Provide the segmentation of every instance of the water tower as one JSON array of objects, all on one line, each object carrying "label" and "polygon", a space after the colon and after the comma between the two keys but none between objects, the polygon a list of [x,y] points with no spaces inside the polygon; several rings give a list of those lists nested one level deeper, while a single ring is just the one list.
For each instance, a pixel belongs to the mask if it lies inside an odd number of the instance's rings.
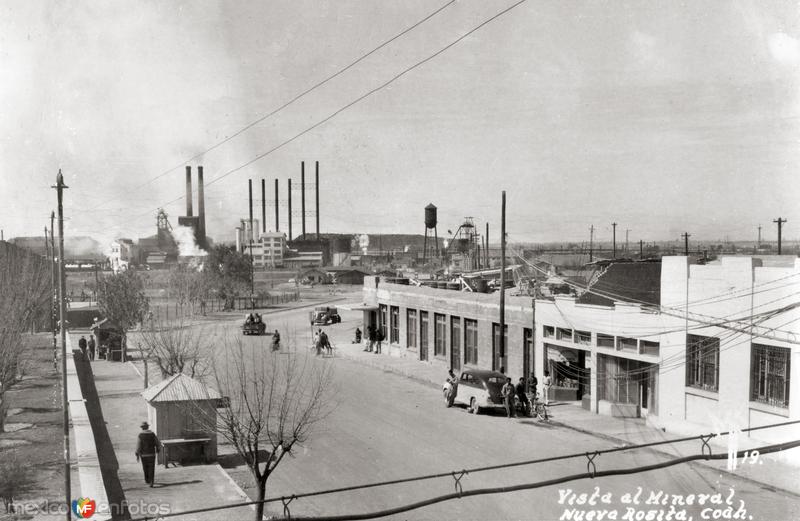
[{"label": "water tower", "polygon": [[428,255],[427,243],[428,239],[429,230],[433,230],[435,245],[433,251],[437,258],[439,255],[437,227],[437,207],[431,203],[425,207],[425,232],[423,252],[423,265],[426,262]]}]

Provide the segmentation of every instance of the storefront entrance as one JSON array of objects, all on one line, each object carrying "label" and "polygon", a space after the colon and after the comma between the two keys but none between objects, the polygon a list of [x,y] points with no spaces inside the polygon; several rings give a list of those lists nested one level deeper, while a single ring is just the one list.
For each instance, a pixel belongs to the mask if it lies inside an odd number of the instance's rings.
[{"label": "storefront entrance", "polygon": [[590,393],[591,377],[591,353],[583,350],[568,348],[544,343],[544,368],[549,371],[552,383],[551,400],[562,401],[577,401],[582,400],[583,396]]},{"label": "storefront entrance", "polygon": [[598,355],[597,381],[598,391],[598,412],[617,416],[646,418],[649,414],[657,414],[657,402],[656,395],[658,372],[658,365],[641,361],[606,355]]}]

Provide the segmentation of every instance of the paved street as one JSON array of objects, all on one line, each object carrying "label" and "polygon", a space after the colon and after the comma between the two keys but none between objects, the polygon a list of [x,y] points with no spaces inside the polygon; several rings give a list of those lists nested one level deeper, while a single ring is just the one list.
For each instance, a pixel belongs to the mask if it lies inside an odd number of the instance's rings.
[{"label": "paved street", "polygon": [[[507,419],[499,414],[474,416],[459,408],[446,409],[438,388],[338,357],[331,363],[335,364],[337,407],[324,426],[295,458],[284,461],[269,482],[267,496],[273,497],[497,464],[612,447],[608,440],[530,419]],[[391,517],[397,519],[560,519],[567,509],[616,509],[621,520],[631,505],[621,504],[622,495],[643,488],[643,500],[651,491],[682,495],[722,493],[725,500],[734,489],[733,509],[716,513],[724,518],[734,515],[743,499],[750,520],[796,520],[800,514],[796,496],[768,489],[698,464],[684,464],[666,469],[631,475],[579,481],[535,490],[478,496],[440,503]],[[344,515],[383,510],[454,492],[454,478],[448,477],[295,500],[290,505],[292,515]],[[572,460],[469,474],[461,480],[465,490],[515,485],[586,472],[587,460],[583,457]],[[296,331],[300,352],[313,356],[306,347],[310,333],[305,309],[266,315],[268,330]],[[600,456],[598,470],[646,465],[662,461],[665,456],[646,451]],[[559,490],[591,493],[598,486],[600,493],[612,492],[611,504],[593,506],[559,504]],[[344,323],[326,328],[335,344],[347,343],[361,318],[361,313],[342,311]],[[253,494],[246,468],[231,469],[232,476],[248,493]],[[704,506],[683,507],[693,519],[715,515]],[[269,337],[245,337],[246,343],[269,342]],[[277,514],[283,512],[280,502],[272,504],[267,511]],[[216,328],[236,330],[238,319]],[[655,506],[633,505],[641,515]],[[666,515],[670,506],[662,506]],[[723,509],[728,505],[710,506]]]}]

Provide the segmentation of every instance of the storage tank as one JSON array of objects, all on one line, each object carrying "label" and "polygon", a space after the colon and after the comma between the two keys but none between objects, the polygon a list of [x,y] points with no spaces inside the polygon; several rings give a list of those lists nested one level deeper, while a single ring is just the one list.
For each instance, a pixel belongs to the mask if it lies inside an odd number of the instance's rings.
[{"label": "storage tank", "polygon": [[435,228],[437,224],[437,207],[431,203],[425,207],[425,226],[430,229]]}]

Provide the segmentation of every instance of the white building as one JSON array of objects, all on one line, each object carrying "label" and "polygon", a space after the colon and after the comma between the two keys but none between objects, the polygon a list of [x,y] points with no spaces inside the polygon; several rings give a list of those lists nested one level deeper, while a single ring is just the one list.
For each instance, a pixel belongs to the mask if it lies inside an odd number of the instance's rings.
[{"label": "white building", "polygon": [[131,239],[121,238],[111,242],[111,250],[108,258],[112,269],[115,273],[121,270],[126,270],[135,259],[135,245]]}]

